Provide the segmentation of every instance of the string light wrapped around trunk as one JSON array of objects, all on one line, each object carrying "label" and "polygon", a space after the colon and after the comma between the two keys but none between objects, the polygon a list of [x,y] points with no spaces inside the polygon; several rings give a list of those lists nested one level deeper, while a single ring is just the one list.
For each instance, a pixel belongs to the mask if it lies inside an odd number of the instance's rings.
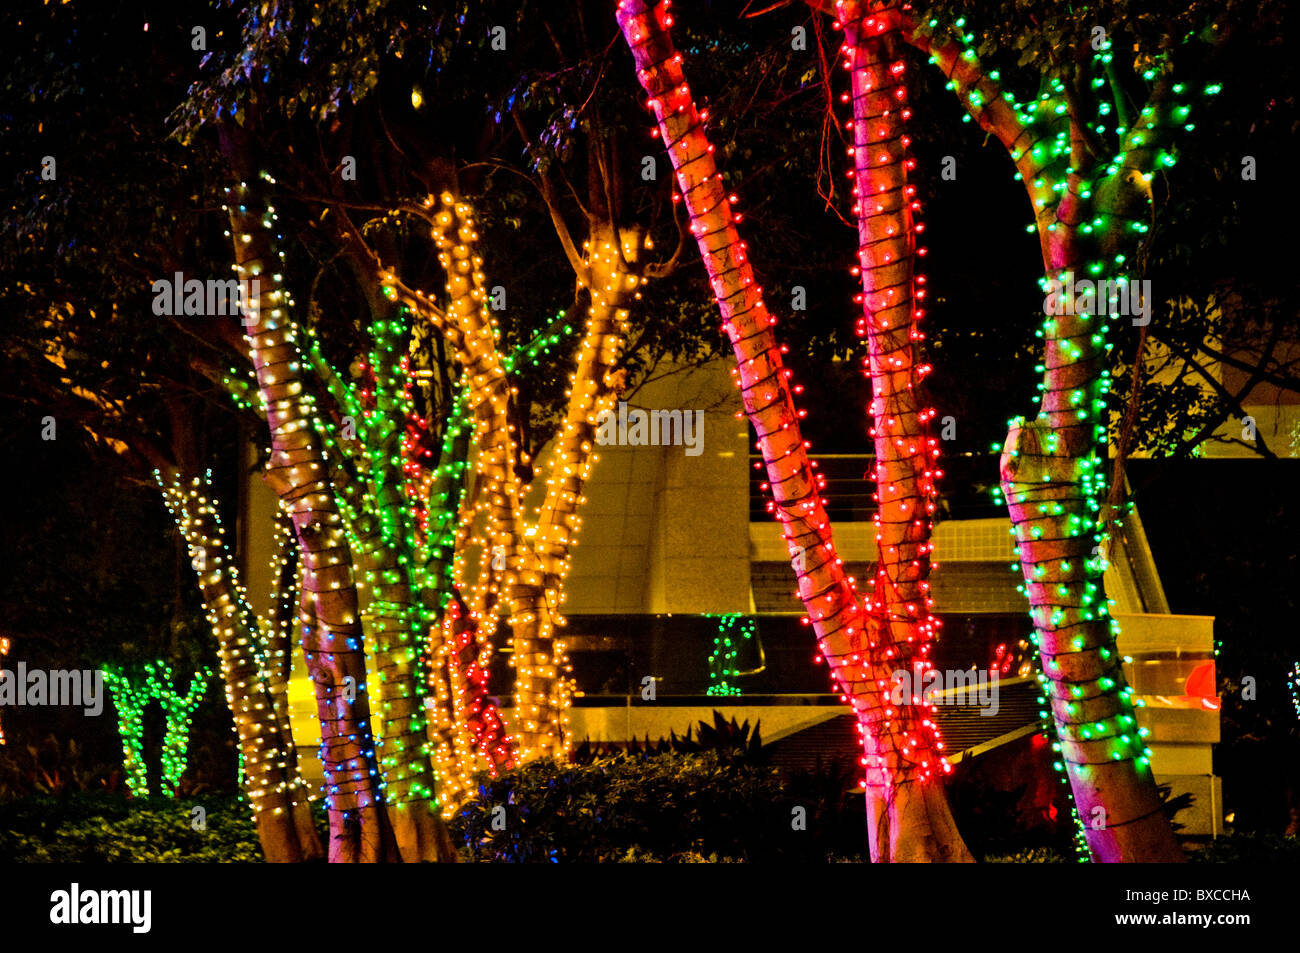
[{"label": "string light wrapped around trunk", "polygon": [[[1185,860],[1162,811],[1132,691],[1127,687],[1115,641],[1118,630],[1102,587],[1105,564],[1106,405],[1109,322],[1119,317],[1114,300],[1076,309],[1073,294],[1052,292],[1045,298],[1039,410],[1033,420],[1012,419],[1000,461],[1001,493],[1007,502],[1016,549],[1042,665],[1044,694],[1057,731],[1058,770],[1066,771],[1094,860]],[[1075,275],[1127,282],[1126,261],[1149,226],[1152,173],[1175,163],[1166,145],[1178,127],[1187,128],[1188,107],[1179,100],[1185,88],[1172,80],[1170,59],[1163,55],[1142,77],[1152,83],[1152,96],[1129,127],[1122,117],[1128,106],[1095,96],[1097,117],[1079,115],[1061,78],[1048,77],[1040,94],[1024,105],[1001,88],[997,72],[984,70],[963,18],[945,30],[933,19],[921,31],[904,16],[902,29],[947,76],[967,115],[1006,148],[1031,200],[1043,259],[1045,292],[1055,282],[1067,288]],[[1089,142],[1109,135],[1107,116],[1118,109],[1121,119],[1112,129],[1119,147],[1114,157],[1099,156]],[[1094,91],[1109,87],[1106,72],[1113,55],[1105,43],[1092,57]]]},{"label": "string light wrapped around trunk", "polygon": [[[928,742],[933,721],[926,712],[899,712],[890,699],[898,654],[880,617],[862,600],[836,551],[821,492],[825,484],[807,455],[793,396],[802,389],[792,384],[773,330],[777,322],[768,312],[736,226],[742,216],[731,209],[738,199],[726,190],[703,125],[708,115],[697,108],[683,73],[682,58],[671,41],[670,0],[652,7],[643,0],[621,0],[615,14],[636,62],[638,77],[658,124],[651,135],[662,138],[696,239],[737,365],[733,372],[769,478],[761,487],[773,493],[769,508],[779,523],[795,568],[801,599],[840,698],[853,707],[863,744],[872,858],[971,860],[954,827],[940,788],[926,782],[945,773],[945,763]],[[918,720],[925,732],[909,733]]]},{"label": "string light wrapped around trunk", "polygon": [[[858,266],[852,271],[861,278],[862,292],[854,300],[862,307],[856,333],[867,340],[868,352],[862,363],[874,395],[868,410],[875,453],[876,510],[873,516],[877,553],[873,592],[866,600],[868,612],[878,620],[890,649],[885,653],[896,670],[923,675],[933,667],[929,655],[940,623],[933,615],[929,580],[939,447],[929,425],[936,412],[922,403],[919,386],[931,368],[920,359],[925,277],[916,273],[916,260],[926,252],[918,246],[920,203],[907,173],[916,166],[908,151],[906,65],[900,57],[896,22],[882,16],[867,16],[864,3],[846,0],[837,4],[838,22],[846,40],[840,50],[852,87],[843,99],[851,104],[852,118],[845,125],[852,134],[850,177],[859,237]],[[930,780],[952,770],[945,758],[934,707],[915,696],[879,724],[891,737],[881,765],[895,783]],[[868,782],[880,787],[888,783],[883,776]]]},{"label": "string light wrapped around trunk", "polygon": [[243,280],[259,279],[259,295],[245,306],[246,333],[273,445],[266,478],[288,509],[302,553],[305,567],[300,621],[304,659],[315,687],[330,830],[330,861],[375,861],[391,855],[392,829],[386,816],[379,756],[371,731],[363,643],[351,559],[320,436],[323,426],[310,393],[303,386],[299,329],[291,316],[292,302],[284,287],[276,210],[264,195],[275,179],[264,171],[253,182],[243,181],[227,190],[225,209],[230,217],[236,272]]},{"label": "string light wrapped around trunk", "polygon": [[[216,638],[221,673],[239,744],[241,784],[247,794],[255,821],[265,813],[277,818],[307,805],[307,785],[300,775],[288,720],[287,703],[277,706],[275,669],[287,663],[270,653],[258,619],[250,605],[227,545],[216,502],[210,498],[211,472],[184,482],[176,472],[168,476],[157,470],[154,475],[175,524],[188,545],[208,622]],[[132,688],[123,684],[123,704],[132,705]],[[292,624],[293,614],[289,614],[283,624]],[[124,741],[135,729],[123,732]]]},{"label": "string light wrapped around trunk", "polygon": [[205,694],[207,681],[213,674],[206,668],[193,675],[185,693],[178,692],[173,686],[173,671],[166,662],[149,662],[136,674],[130,676],[122,666],[106,665],[102,671],[117,713],[129,791],[135,797],[148,797],[147,767],[144,761],[144,710],[151,701],[158,701],[163,711],[166,726],[161,755],[160,787],[163,797],[174,797],[188,761],[188,742],[193,715]]}]

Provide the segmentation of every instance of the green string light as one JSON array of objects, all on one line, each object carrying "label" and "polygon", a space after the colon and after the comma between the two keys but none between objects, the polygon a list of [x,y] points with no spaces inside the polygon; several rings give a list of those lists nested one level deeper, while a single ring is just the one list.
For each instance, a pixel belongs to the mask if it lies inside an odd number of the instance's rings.
[{"label": "green string light", "polygon": [[210,669],[204,668],[194,675],[186,692],[181,695],[172,686],[173,674],[170,666],[163,662],[149,662],[133,678],[120,666],[107,665],[102,669],[116,709],[129,791],[134,797],[147,797],[149,793],[144,755],[144,710],[151,701],[158,700],[167,722],[161,757],[161,793],[167,797],[175,797],[177,786],[186,768],[188,743],[193,715],[206,692],[206,682],[214,675]]},{"label": "green string light", "polygon": [[710,684],[706,691],[708,696],[739,696],[743,691],[731,681],[741,675],[737,662],[741,649],[750,643],[757,631],[756,619],[743,617],[740,613],[717,614],[706,614],[706,617],[719,619],[717,633],[714,638],[712,651],[708,657]]}]

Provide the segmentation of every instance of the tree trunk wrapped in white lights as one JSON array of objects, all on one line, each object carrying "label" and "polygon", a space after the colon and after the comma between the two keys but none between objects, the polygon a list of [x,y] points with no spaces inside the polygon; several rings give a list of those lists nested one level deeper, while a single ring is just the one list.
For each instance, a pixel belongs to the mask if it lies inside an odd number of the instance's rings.
[{"label": "tree trunk wrapped in white lights", "polygon": [[[260,283],[246,319],[250,350],[270,429],[272,451],[266,477],[292,519],[304,565],[303,644],[306,666],[316,691],[331,834],[328,858],[333,862],[390,860],[396,849],[385,812],[370,717],[357,594],[352,575],[351,559],[328,477],[327,464],[313,418],[315,413],[302,382],[301,353],[294,330],[273,238],[273,211],[260,193],[262,184],[242,182],[227,195],[237,272],[243,281]],[[242,154],[230,148],[233,166],[242,165]]]},{"label": "tree trunk wrapped in white lights", "polygon": [[154,471],[166,504],[189,548],[210,625],[218,641],[218,654],[227,697],[237,733],[244,771],[244,786],[251,804],[260,844],[268,862],[296,862],[322,858],[323,851],[312,821],[306,786],[299,773],[296,750],[283,729],[272,668],[278,663],[269,658],[255,614],[243,596],[232,557],[227,549],[208,482],[196,477],[186,483],[174,472]]}]

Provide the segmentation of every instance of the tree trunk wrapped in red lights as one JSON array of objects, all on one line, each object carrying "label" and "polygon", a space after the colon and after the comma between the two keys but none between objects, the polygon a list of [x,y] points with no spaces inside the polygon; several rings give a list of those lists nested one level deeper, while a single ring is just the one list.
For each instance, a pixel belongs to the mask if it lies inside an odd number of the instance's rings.
[{"label": "tree trunk wrapped in red lights", "polygon": [[[696,109],[668,31],[672,21],[667,2],[653,8],[641,0],[621,0],[617,17],[637,64],[638,77],[647,94],[689,212],[694,235],[737,360],[737,376],[745,411],[756,431],[781,527],[797,572],[799,592],[838,687],[854,709],[863,738],[868,789],[877,793],[871,836],[872,856],[878,860],[962,860],[970,858],[953,828],[939,787],[914,781],[937,778],[946,768],[918,723],[919,710],[900,711],[889,703],[890,685],[900,656],[878,614],[867,612],[835,551],[831,530],[819,493],[823,482],[813,472],[800,431],[789,377],[773,332],[775,321],[768,313],[731,213],[734,196],[727,196],[703,127],[704,116]],[[880,797],[884,790],[914,789],[921,796]]]},{"label": "tree trunk wrapped in red lights", "polygon": [[[918,200],[906,174],[915,164],[907,155],[905,65],[899,55],[897,28],[864,13],[864,4],[849,0],[838,5],[851,88],[854,172],[863,312],[857,331],[869,341],[865,368],[872,382],[871,427],[875,450],[877,557],[873,593],[866,609],[883,627],[882,641],[893,647],[893,667],[910,675],[910,685],[922,685],[920,674],[932,668],[929,655],[938,623],[931,613],[929,574],[938,450],[928,424],[935,412],[923,406],[917,387],[929,369],[918,359],[924,278],[915,272]],[[909,852],[932,836],[944,843],[925,846],[921,853],[954,860],[971,860],[955,828],[941,788],[936,784],[933,764],[947,770],[933,709],[913,694],[894,717],[894,749],[909,752],[889,766],[891,777],[873,788],[868,810],[874,836],[887,843],[890,837],[881,825],[903,829]]]}]

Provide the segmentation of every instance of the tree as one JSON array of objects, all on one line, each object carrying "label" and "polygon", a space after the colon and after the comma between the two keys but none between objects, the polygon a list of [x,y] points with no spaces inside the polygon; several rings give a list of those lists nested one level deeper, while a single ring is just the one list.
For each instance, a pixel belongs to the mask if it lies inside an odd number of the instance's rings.
[{"label": "tree", "polygon": [[[914,518],[878,531],[882,552],[876,602],[862,600],[836,553],[830,526],[819,493],[823,485],[808,459],[789,377],[772,329],[776,323],[767,310],[730,208],[735,199],[723,186],[703,124],[705,117],[696,107],[668,29],[673,24],[665,3],[652,9],[641,0],[621,0],[617,15],[665,144],[737,363],[737,382],[765,464],[778,518],[797,573],[800,593],[835,681],[854,709],[865,746],[873,860],[971,859],[952,823],[941,789],[931,783],[945,770],[930,720],[911,705],[899,713],[890,704],[889,693],[899,662],[925,661],[924,641],[931,635],[919,561],[928,561],[928,536],[914,532]],[[897,366],[897,377],[880,378],[873,412],[877,420],[881,493],[898,490],[896,509],[882,499],[882,522],[918,502],[931,506],[930,445],[917,449],[914,441],[923,414],[908,396],[899,406],[898,390],[909,390],[915,372],[909,363]],[[885,360],[911,360],[911,295],[902,304],[905,335],[900,343],[881,321],[870,330],[872,372]],[[900,598],[912,625],[903,624],[894,632],[885,622]],[[860,226],[863,244],[874,241],[873,228],[889,228],[867,215]],[[880,288],[870,276],[863,280],[867,295]],[[870,252],[863,259],[866,272],[877,262]],[[869,83],[865,68],[857,82]],[[897,356],[902,344],[910,359]],[[903,190],[900,167],[895,184]]]},{"label": "tree", "polygon": [[[1189,114],[1168,50],[1137,55],[1134,68],[1151,87],[1149,102],[1132,115],[1104,31],[1084,31],[1079,20],[1053,10],[1021,64],[1035,60],[1044,77],[1038,95],[1024,106],[1006,90],[997,71],[983,68],[964,19],[955,19],[950,37],[933,17],[922,26],[901,10],[895,12],[903,36],[927,53],[945,74],[971,117],[1008,150],[1033,202],[1045,271],[1043,394],[1036,419],[1013,421],[1003,451],[1001,472],[1061,751],[1094,858],[1105,861],[1182,859],[1164,817],[1122,669],[1102,588],[1104,529],[1099,519],[1105,486],[1104,460],[1097,451],[1106,438],[1107,321],[1143,308],[1130,287],[1127,263],[1146,225],[1153,174],[1174,162],[1169,143]],[[979,52],[997,48],[987,36]]]},{"label": "tree", "polygon": [[[290,305],[271,228],[271,212],[262,192],[263,176],[255,170],[244,144],[231,134],[222,147],[241,184],[227,195],[237,272],[245,282],[259,281],[258,291],[245,315],[250,356],[257,371],[259,392],[270,429],[272,452],[265,477],[291,518],[305,567],[300,609],[304,657],[316,694],[331,833],[329,855],[331,862],[380,861],[394,848],[393,829],[404,823],[433,825],[429,811],[421,814],[385,816],[385,802],[379,784],[378,758],[371,732],[358,600],[351,561],[311,400],[302,380],[303,357],[290,315]],[[418,828],[403,846],[421,853],[422,831]],[[433,799],[432,785],[419,793],[423,801]]]},{"label": "tree", "polygon": [[[354,163],[362,142],[387,144],[383,155],[370,157],[383,175],[366,176],[364,200],[337,186],[350,179],[297,158],[316,149],[286,148],[288,171],[276,178],[321,186],[298,198],[320,201],[334,213],[357,207],[418,217],[444,191],[460,199],[502,167],[533,182],[572,273],[574,304],[587,312],[553,431],[514,441],[514,463],[502,499],[521,498],[534,473],[533,456],[554,433],[534,535],[515,538],[503,570],[480,558],[483,573],[507,573],[503,588],[517,674],[515,709],[522,758],[562,753],[568,744],[563,727],[569,692],[562,639],[563,583],[579,528],[582,491],[594,460],[595,430],[600,417],[626,390],[643,348],[628,346],[630,315],[645,283],[674,273],[686,236],[672,220],[660,224],[657,210],[670,208],[662,189],[647,187],[619,156],[629,88],[603,81],[605,53],[591,39],[592,23],[609,16],[604,4],[581,4],[566,12],[565,30],[535,31],[518,6],[455,5],[432,13],[422,6],[394,0],[373,6],[376,31],[358,36],[347,4],[327,3],[307,17],[285,5],[240,7],[241,47],[238,55],[213,55],[208,75],[195,86],[177,121],[183,138],[221,117],[267,137],[282,134],[290,142],[301,141],[265,103],[279,104],[288,118],[301,108],[319,122],[329,120],[345,155]],[[357,229],[345,229],[352,254],[367,254],[380,266],[375,273],[399,276],[401,287],[417,292],[426,287],[421,275],[388,257],[369,254]],[[677,252],[657,262],[648,255],[656,225],[676,240]],[[449,140],[429,120],[434,108],[472,131]],[[524,170],[504,163],[495,154],[507,143],[524,147],[528,162]],[[467,102],[482,101],[480,86],[488,88],[490,111],[466,123]],[[529,324],[518,320],[506,339],[531,337]],[[476,613],[474,624],[493,627],[496,614]],[[516,405],[505,410],[515,421],[531,418]],[[560,34],[577,39],[577,52],[561,43]],[[427,310],[432,296],[406,298]]]},{"label": "tree", "polygon": [[[845,58],[851,74],[854,173],[863,310],[858,332],[869,340],[865,368],[872,381],[871,417],[875,448],[877,557],[873,596],[868,600],[895,668],[911,675],[914,686],[931,666],[928,658],[938,623],[929,611],[933,603],[928,582],[939,446],[929,427],[935,411],[922,405],[920,385],[930,368],[919,355],[925,279],[915,273],[918,235],[916,189],[906,174],[916,163],[907,154],[905,62],[900,58],[901,42],[886,20],[867,15],[863,5],[847,1],[839,6]],[[874,785],[886,793],[871,804],[875,854],[884,853],[886,843],[894,859],[971,860],[953,823],[938,781],[948,769],[933,712],[915,692],[897,710],[886,707],[873,732],[891,736]]]}]

